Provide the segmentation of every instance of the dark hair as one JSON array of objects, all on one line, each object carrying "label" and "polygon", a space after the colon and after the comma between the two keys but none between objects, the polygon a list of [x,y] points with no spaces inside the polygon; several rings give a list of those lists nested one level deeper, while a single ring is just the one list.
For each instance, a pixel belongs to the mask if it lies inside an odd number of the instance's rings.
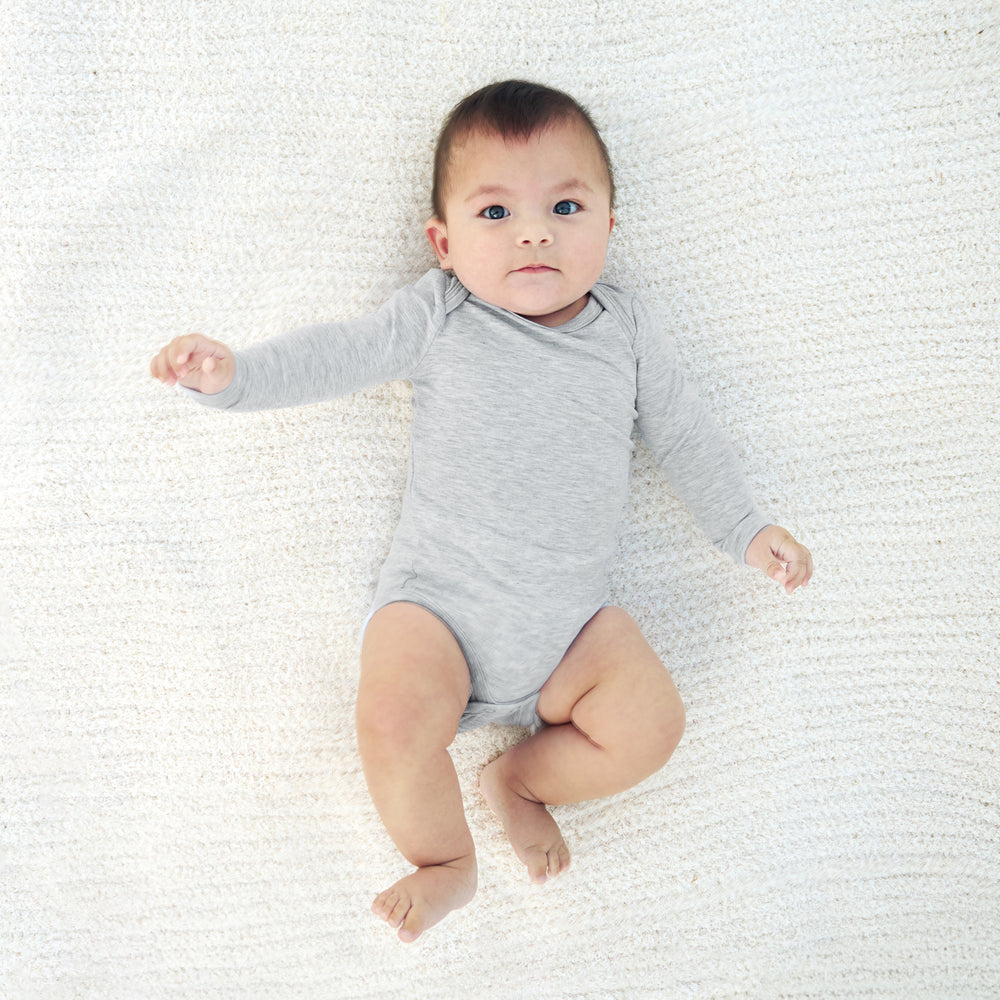
[{"label": "dark hair", "polygon": [[535,83],[519,80],[508,80],[486,86],[463,98],[450,112],[440,132],[435,152],[432,197],[433,216],[443,220],[443,193],[451,151],[456,141],[473,132],[495,134],[506,140],[524,140],[553,125],[575,120],[581,123],[594,138],[608,173],[612,208],[615,200],[615,183],[609,152],[587,110],[567,93]]}]

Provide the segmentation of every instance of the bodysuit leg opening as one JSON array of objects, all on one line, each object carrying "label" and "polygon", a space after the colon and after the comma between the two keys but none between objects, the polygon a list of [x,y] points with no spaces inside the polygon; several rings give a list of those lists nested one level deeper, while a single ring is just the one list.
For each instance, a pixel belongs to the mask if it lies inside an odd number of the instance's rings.
[{"label": "bodysuit leg opening", "polygon": [[470,677],[469,697],[471,698],[475,676],[474,672],[475,668],[470,657],[470,649],[460,630],[440,611],[429,602],[409,596],[391,596],[380,600],[372,608],[366,618],[361,631],[361,637],[359,643],[363,642],[365,632],[371,620],[377,612],[392,604],[401,603],[411,604],[424,610],[431,614],[441,622],[449,631],[457,643],[466,663]]}]

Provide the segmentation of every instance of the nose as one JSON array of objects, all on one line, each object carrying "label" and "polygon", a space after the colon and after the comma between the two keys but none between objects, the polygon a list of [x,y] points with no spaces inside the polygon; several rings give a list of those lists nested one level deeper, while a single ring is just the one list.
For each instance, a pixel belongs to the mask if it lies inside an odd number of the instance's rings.
[{"label": "nose", "polygon": [[548,219],[541,216],[523,217],[518,233],[518,243],[520,247],[539,246],[547,246],[551,244],[553,239],[552,230]]}]

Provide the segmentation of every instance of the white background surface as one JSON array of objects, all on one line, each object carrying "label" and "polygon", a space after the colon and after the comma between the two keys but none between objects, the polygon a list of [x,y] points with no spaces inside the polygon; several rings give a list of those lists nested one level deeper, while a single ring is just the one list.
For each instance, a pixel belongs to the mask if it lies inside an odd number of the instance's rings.
[{"label": "white background surface", "polygon": [[[995,2],[817,4],[661,3],[24,3],[2,3],[0,267],[0,993],[11,998],[574,998],[995,998],[1000,980],[998,849],[998,481],[996,468],[1000,14]],[[529,885],[475,787],[479,767],[521,733],[490,728],[460,737],[454,748],[482,868],[478,898],[407,949],[367,912],[371,897],[405,871],[368,800],[352,734],[357,637],[397,512],[407,449],[408,387],[399,383],[305,410],[237,417],[201,412],[147,378],[148,358],[172,335],[200,329],[237,347],[299,324],[359,315],[434,262],[423,240],[433,139],[442,116],[468,90],[513,75],[565,87],[591,108],[615,157],[621,199],[606,278],[641,289],[675,334],[689,372],[733,437],[762,505],[814,550],[816,581],[793,599],[713,552],[640,448],[614,591],[670,667],[688,706],[687,736],[666,770],[617,798],[555,811],[575,857],[571,874],[542,890]]]}]

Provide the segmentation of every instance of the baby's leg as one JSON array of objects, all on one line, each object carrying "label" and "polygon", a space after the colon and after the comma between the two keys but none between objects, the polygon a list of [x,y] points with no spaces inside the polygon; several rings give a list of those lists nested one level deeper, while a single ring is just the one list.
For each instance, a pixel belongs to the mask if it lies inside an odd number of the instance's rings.
[{"label": "baby's leg", "polygon": [[470,680],[464,657],[453,635],[435,615],[412,603],[391,603],[373,615],[365,631],[357,709],[357,731],[362,762],[372,799],[389,833],[402,854],[418,869],[376,897],[372,911],[398,929],[400,939],[409,942],[452,910],[470,901],[476,889],[477,872],[473,841],[466,822],[457,775],[446,747],[452,742],[469,696]]},{"label": "baby's leg", "polygon": [[581,631],[541,691],[536,711],[549,726],[503,754],[483,771],[480,783],[485,797],[502,820],[515,851],[528,868],[532,881],[542,882],[569,866],[569,853],[545,804],[565,804],[612,795],[636,784],[663,766],[680,740],[684,726],[684,709],[672,679],[629,615],[617,608],[606,608],[597,613]]}]

